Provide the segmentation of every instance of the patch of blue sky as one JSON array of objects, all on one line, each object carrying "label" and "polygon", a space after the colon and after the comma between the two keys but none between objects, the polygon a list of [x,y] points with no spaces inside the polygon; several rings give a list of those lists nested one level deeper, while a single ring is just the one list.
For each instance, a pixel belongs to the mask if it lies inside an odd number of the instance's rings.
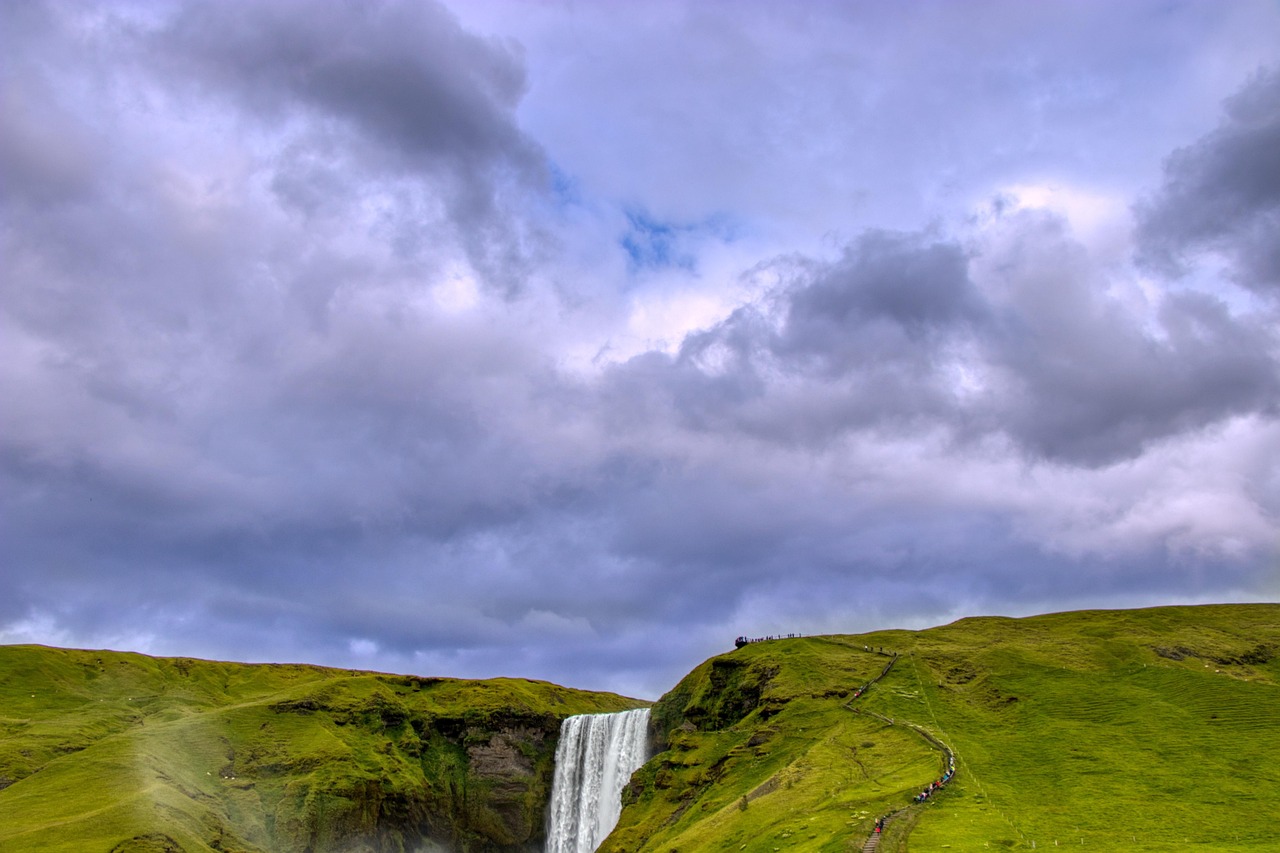
[{"label": "patch of blue sky", "polygon": [[582,205],[583,199],[579,181],[552,161],[547,163],[549,177],[548,186],[554,205],[560,209]]},{"label": "patch of blue sky", "polygon": [[709,240],[730,243],[736,239],[738,230],[732,218],[725,214],[715,214],[694,222],[664,221],[640,209],[627,209],[625,213],[629,229],[619,238],[619,243],[628,255],[628,269],[632,274],[669,268],[674,268],[695,271],[697,266],[697,248]]}]

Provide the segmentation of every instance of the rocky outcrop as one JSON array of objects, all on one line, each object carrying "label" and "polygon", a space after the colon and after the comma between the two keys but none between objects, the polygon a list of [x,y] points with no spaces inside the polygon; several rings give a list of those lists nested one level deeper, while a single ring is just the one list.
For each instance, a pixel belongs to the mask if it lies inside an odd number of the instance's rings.
[{"label": "rocky outcrop", "polygon": [[[553,716],[533,715],[514,723],[510,713],[497,714],[494,722],[407,713],[402,721],[376,732],[384,770],[374,775],[348,771],[336,776],[315,771],[312,779],[334,778],[333,786],[309,786],[296,793],[297,817],[290,832],[300,853],[357,848],[379,853],[423,848],[462,853],[534,853],[542,850],[545,833],[545,809],[551,785],[560,720]],[[358,715],[366,726],[379,730],[382,715]]]}]

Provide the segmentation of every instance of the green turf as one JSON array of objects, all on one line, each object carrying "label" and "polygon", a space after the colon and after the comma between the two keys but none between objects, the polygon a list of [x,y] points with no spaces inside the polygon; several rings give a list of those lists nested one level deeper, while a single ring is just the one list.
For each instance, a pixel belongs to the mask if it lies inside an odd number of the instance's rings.
[{"label": "green turf", "polygon": [[[967,619],[935,630],[769,641],[723,655],[700,666],[654,707],[654,720],[666,747],[635,776],[619,826],[603,851],[860,850],[876,815],[910,804],[912,794],[940,774],[943,753],[904,724],[920,726],[955,750],[960,771],[948,787],[889,826],[881,851],[1040,849],[1271,851],[1280,844],[1280,605],[1226,605],[1060,614],[1022,619]],[[843,694],[875,676],[887,659],[873,652],[881,647],[901,653],[892,671],[860,700]],[[876,712],[900,724],[891,727],[866,712]]]},{"label": "green turf", "polygon": [[[964,620],[936,629],[769,641],[714,658],[699,666],[653,708],[661,751],[634,776],[619,825],[604,851],[859,851],[876,816],[910,805],[911,796],[943,770],[942,752],[912,726],[925,730],[955,750],[960,773],[944,791],[891,822],[880,849],[889,853],[1017,849],[1271,851],[1280,835],[1280,609],[1278,605],[1227,605]],[[244,665],[14,646],[0,648],[0,851],[343,851],[419,850],[428,837],[462,851],[538,849],[559,720],[568,714],[635,707],[634,700],[512,679],[473,682],[385,675],[302,666]],[[880,673],[889,660],[879,649],[900,653],[889,674],[859,699],[851,692]]]},{"label": "green turf", "polygon": [[291,665],[240,665],[119,653],[0,646],[0,851],[236,851],[415,850],[428,837],[468,850],[537,850],[559,722],[569,714],[617,710],[641,704],[615,695],[571,690],[547,683],[509,679],[478,681],[415,678]]}]

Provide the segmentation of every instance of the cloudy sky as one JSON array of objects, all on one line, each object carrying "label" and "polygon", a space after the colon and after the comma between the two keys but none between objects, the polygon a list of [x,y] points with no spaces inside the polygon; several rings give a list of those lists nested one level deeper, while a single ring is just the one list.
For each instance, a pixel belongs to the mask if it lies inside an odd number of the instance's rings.
[{"label": "cloudy sky", "polygon": [[1218,2],[504,2],[68,2],[2,4],[3,78],[0,136],[0,640],[257,661],[288,660],[453,676],[523,675],[653,698],[739,634],[846,632],[937,624],[962,616],[1190,602],[1280,600],[1280,6],[1270,0]]}]

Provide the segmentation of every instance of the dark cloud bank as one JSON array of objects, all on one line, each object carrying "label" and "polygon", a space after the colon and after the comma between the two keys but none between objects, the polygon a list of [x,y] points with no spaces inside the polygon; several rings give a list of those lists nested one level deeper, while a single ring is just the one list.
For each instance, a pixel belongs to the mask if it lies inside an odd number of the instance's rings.
[{"label": "dark cloud bank", "polygon": [[1135,203],[1131,262],[1100,258],[1059,211],[1025,207],[997,194],[969,222],[858,232],[826,255],[784,254],[743,265],[755,295],[678,342],[581,369],[569,366],[563,340],[608,341],[598,304],[627,300],[626,286],[556,282],[571,225],[547,155],[516,118],[528,82],[518,47],[467,33],[447,11],[427,4],[195,4],[127,10],[12,4],[4,10],[3,234],[0,638],[258,660],[287,658],[456,675],[519,674],[652,694],[737,633],[849,630],[944,620],[961,614],[1275,596],[1280,507],[1280,71],[1260,69],[1225,103],[1219,125],[1168,155],[1160,183]]}]

